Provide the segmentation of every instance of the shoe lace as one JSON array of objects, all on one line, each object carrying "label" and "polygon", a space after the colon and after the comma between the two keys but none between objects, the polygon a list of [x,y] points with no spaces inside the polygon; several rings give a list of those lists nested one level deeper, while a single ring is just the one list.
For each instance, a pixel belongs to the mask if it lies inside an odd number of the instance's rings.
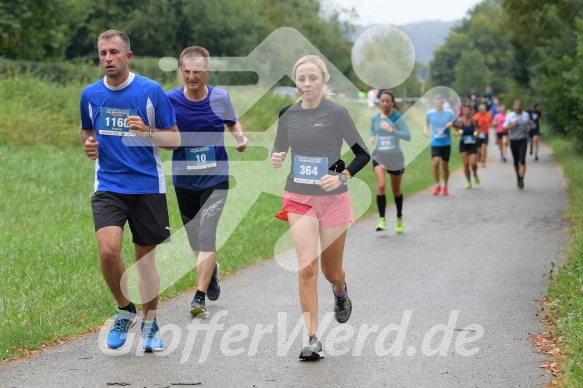
[{"label": "shoe lace", "polygon": [[336,304],[338,308],[338,309],[342,310],[346,308],[345,307],[346,299],[343,297],[336,297]]},{"label": "shoe lace", "polygon": [[145,330],[144,329],[143,337],[146,339],[155,339],[156,337],[157,332],[158,334],[159,329],[157,325],[153,325]]},{"label": "shoe lace", "polygon": [[113,327],[111,331],[115,333],[123,333],[126,329],[129,319],[125,318],[117,318],[116,316]]}]

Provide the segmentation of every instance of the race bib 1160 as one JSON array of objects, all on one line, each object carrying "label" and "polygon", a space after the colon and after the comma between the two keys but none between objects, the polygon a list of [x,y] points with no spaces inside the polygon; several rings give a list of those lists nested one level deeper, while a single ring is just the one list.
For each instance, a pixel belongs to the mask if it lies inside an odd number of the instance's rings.
[{"label": "race bib 1160", "polygon": [[103,135],[126,136],[135,136],[135,134],[129,132],[129,127],[127,126],[126,119],[129,116],[133,116],[137,115],[137,109],[126,109],[102,107],[100,109],[99,134]]}]

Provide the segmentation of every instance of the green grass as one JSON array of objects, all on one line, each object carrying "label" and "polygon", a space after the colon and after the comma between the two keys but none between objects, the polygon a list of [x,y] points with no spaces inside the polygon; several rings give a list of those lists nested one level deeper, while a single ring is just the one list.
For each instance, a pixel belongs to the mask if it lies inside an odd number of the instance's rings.
[{"label": "green grass", "polygon": [[[0,361],[17,357],[57,340],[77,335],[102,324],[111,315],[114,304],[99,270],[90,203],[93,187],[94,164],[84,156],[78,135],[78,101],[83,85],[72,83],[63,85],[24,76],[18,76],[8,79],[0,79],[0,117],[9,117],[0,127],[0,263]],[[275,128],[273,124],[280,108],[290,102],[266,97],[240,120],[255,147],[244,154],[236,154],[230,147],[231,171],[234,185],[219,225],[218,256],[224,271],[233,272],[274,255],[274,246],[279,250],[291,248],[290,240],[282,237],[288,229],[287,224],[272,217],[280,208],[286,171],[272,169],[268,160]],[[168,199],[173,235],[171,243],[162,245],[158,252],[160,270],[170,286],[162,294],[163,300],[192,288],[197,282],[195,271],[190,270],[194,262],[183,231],[170,178],[167,174]],[[409,195],[432,184],[431,163],[422,133],[422,116],[416,114],[408,118],[414,139],[408,149],[411,161],[403,181],[403,193]],[[373,198],[377,187],[370,165],[356,176],[365,183],[351,181],[351,190],[367,195],[352,195],[353,206],[360,209],[359,214],[367,215],[376,212],[375,201],[366,202],[362,198]],[[350,105],[349,110],[364,138],[368,140],[368,127],[373,111],[361,105]],[[127,266],[133,263],[133,251],[130,233],[125,233],[122,255]],[[453,151],[452,170],[460,166],[458,153]],[[170,153],[162,151],[166,170],[170,168]],[[352,157],[349,149],[345,147],[345,159],[348,163]],[[227,135],[228,146],[234,146],[234,140]],[[412,157],[422,150],[420,157]]]},{"label": "green grass", "polygon": [[571,142],[557,138],[551,138],[550,143],[553,149],[553,155],[562,166],[569,182],[568,189],[570,203],[566,216],[571,222],[570,236],[572,241],[567,250],[568,261],[559,270],[549,290],[547,297],[549,301],[550,313],[556,338],[560,338],[559,346],[564,350],[565,357],[560,361],[565,374],[556,381],[567,386],[579,386],[583,380],[583,156],[576,153]]}]

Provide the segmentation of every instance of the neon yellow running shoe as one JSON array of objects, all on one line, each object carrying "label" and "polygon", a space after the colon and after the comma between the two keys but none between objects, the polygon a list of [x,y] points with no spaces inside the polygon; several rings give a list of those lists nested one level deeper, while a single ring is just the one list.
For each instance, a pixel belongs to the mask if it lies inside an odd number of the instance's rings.
[{"label": "neon yellow running shoe", "polygon": [[465,189],[471,189],[472,187],[472,186],[471,182],[467,182],[465,185]]},{"label": "neon yellow running shoe", "polygon": [[380,231],[385,230],[387,229],[387,225],[384,217],[380,217],[379,220],[376,230],[376,231]]},{"label": "neon yellow running shoe", "polygon": [[396,225],[395,228],[396,232],[400,234],[403,233],[404,229],[404,227],[402,217],[397,217],[396,221]]},{"label": "neon yellow running shoe", "polygon": [[476,175],[475,174],[474,179],[476,184],[479,185],[481,183],[480,178]]}]

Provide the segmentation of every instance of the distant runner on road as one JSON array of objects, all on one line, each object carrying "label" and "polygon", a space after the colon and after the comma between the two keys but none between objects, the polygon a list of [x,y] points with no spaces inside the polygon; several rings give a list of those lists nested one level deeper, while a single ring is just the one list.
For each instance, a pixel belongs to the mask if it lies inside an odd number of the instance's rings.
[{"label": "distant runner on road", "polygon": [[504,125],[504,130],[508,131],[509,135],[511,152],[512,152],[517,179],[517,185],[519,189],[524,189],[524,178],[526,170],[527,137],[531,127],[531,123],[530,116],[527,112],[523,111],[523,104],[521,100],[516,100],[513,105],[514,111],[507,115]]},{"label": "distant runner on road", "polygon": [[485,104],[479,104],[479,111],[474,115],[474,119],[475,119],[478,125],[479,132],[477,141],[478,161],[482,163],[482,167],[487,167],[487,148],[489,140],[489,129],[492,124],[492,117],[488,111]]},{"label": "distant runner on road", "polygon": [[465,186],[466,189],[472,189],[470,167],[473,172],[475,183],[480,185],[480,180],[477,174],[477,140],[478,128],[476,120],[472,116],[472,109],[470,105],[462,105],[462,117],[458,118],[453,126],[459,129],[453,133],[460,137],[459,150],[463,164],[464,172],[467,182]]},{"label": "distant runner on road", "polygon": [[376,145],[372,158],[372,163],[377,183],[377,204],[379,215],[379,221],[376,231],[386,230],[387,226],[385,218],[386,202],[386,173],[390,174],[391,185],[397,212],[397,217],[395,229],[397,233],[403,233],[404,227],[402,218],[403,196],[401,189],[401,182],[405,169],[405,161],[400,145],[400,140],[410,141],[411,137],[410,131],[404,117],[398,112],[399,108],[395,101],[394,94],[387,90],[382,90],[379,95],[381,112],[372,117],[370,131],[370,143]]},{"label": "distant runner on road", "polygon": [[[429,138],[429,127],[431,127],[431,155],[433,163],[433,171],[435,182],[435,186],[432,192],[433,195],[438,195],[441,191],[444,195],[448,195],[449,162],[451,151],[451,141],[450,128],[457,118],[456,114],[452,110],[444,109],[444,98],[440,95],[436,95],[434,99],[434,109],[427,111],[424,127],[424,135]],[[442,166],[444,186],[442,191],[440,183],[440,162]]]},{"label": "distant runner on road", "polygon": [[532,122],[532,126],[529,135],[531,140],[530,145],[530,155],[533,155],[533,149],[534,151],[534,157],[535,161],[538,161],[539,141],[541,133],[540,128],[544,123],[542,113],[538,107],[538,105],[535,101],[531,106],[531,108],[528,112],[530,116]]},{"label": "distant runner on road", "polygon": [[504,129],[504,124],[506,117],[506,109],[504,105],[500,105],[498,108],[498,113],[494,117],[493,124],[496,129],[496,134],[500,151],[500,157],[503,162],[506,162],[507,160],[506,156],[508,147],[508,133]]}]

